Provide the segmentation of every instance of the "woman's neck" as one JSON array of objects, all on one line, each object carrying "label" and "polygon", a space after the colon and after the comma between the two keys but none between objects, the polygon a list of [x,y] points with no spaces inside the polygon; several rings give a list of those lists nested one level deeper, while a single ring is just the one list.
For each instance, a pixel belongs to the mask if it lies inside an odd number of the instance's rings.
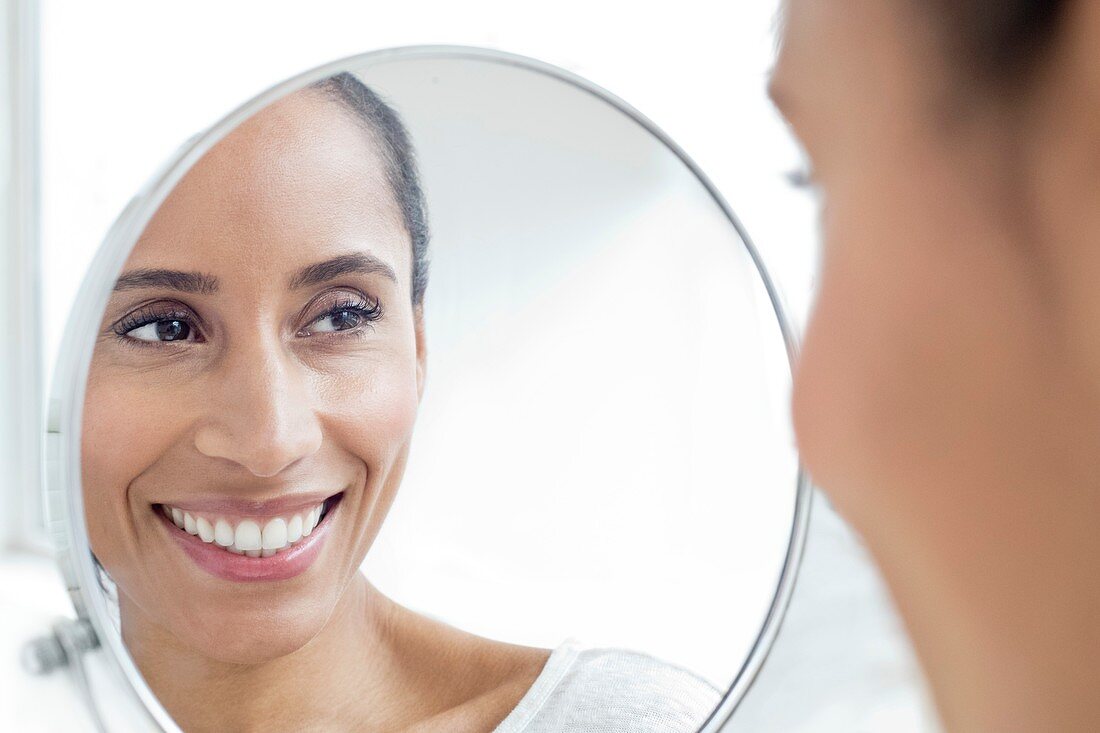
[{"label": "woman's neck", "polygon": [[181,645],[179,641],[120,594],[120,611],[124,641],[150,688],[181,727],[189,733],[204,731],[261,731],[342,728],[352,719],[359,730],[386,730],[408,712],[402,710],[400,662],[389,626],[393,604],[358,573],[341,597],[328,622],[312,640],[293,653],[256,664],[236,664],[213,659]]}]

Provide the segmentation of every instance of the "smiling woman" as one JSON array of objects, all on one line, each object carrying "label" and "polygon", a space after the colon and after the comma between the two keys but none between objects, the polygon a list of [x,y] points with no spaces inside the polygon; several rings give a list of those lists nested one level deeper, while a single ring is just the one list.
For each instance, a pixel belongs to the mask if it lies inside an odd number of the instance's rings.
[{"label": "smiling woman", "polygon": [[423,300],[427,279],[426,212],[408,139],[395,113],[356,79],[345,73],[286,96],[245,121],[194,165],[158,209],[127,259],[106,307],[88,375],[82,444],[86,520],[92,553],[116,587],[123,640],[147,682],[180,726],[189,731],[322,728],[368,730],[573,730],[695,730],[721,698],[716,687],[687,671],[636,652],[582,649],[570,642],[553,649],[504,643],[467,633],[396,604],[369,582],[359,568],[378,535],[403,478],[427,371]]},{"label": "smiling woman", "polygon": [[[363,652],[371,670],[386,672],[383,635],[398,614],[357,571],[390,506],[402,475],[423,382],[424,350],[418,310],[413,306],[413,261],[402,210],[374,133],[322,88],[313,87],[281,100],[245,123],[198,162],[162,205],[133,250],[108,305],[89,375],[83,451],[88,530],[94,554],[118,587],[123,636],[144,674],[184,728],[241,727],[288,695],[271,677],[271,662],[281,660],[291,668],[331,651],[334,644]],[[493,646],[502,664],[471,680],[481,695],[515,678],[532,680],[546,654],[537,650]],[[237,693],[213,682],[235,669],[239,687],[258,687],[249,704],[218,704],[219,696]],[[296,710],[307,721],[324,717],[317,698]],[[363,679],[363,671],[348,668],[339,680]],[[262,683],[243,671],[263,667]],[[382,685],[374,693],[396,694]]]}]

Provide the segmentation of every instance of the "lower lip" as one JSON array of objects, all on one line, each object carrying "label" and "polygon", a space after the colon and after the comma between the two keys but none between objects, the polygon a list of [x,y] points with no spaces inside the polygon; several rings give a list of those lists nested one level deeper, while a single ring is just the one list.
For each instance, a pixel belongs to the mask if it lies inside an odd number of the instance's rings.
[{"label": "lower lip", "polygon": [[193,561],[206,572],[223,579],[240,582],[285,580],[303,573],[316,560],[331,523],[334,505],[310,535],[288,549],[269,557],[250,557],[229,552],[215,543],[205,543],[197,536],[186,533],[165,517],[163,512],[155,511],[173,538]]}]

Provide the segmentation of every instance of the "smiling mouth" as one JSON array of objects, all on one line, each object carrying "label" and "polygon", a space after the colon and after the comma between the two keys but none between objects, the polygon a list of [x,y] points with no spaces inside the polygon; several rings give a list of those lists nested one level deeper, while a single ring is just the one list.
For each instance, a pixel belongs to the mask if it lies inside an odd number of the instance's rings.
[{"label": "smiling mouth", "polygon": [[267,558],[286,551],[303,542],[327,518],[343,496],[341,492],[308,509],[275,517],[237,517],[188,511],[166,504],[153,504],[154,511],[161,514],[180,531],[193,536],[212,547],[220,548],[229,553],[255,558]]}]

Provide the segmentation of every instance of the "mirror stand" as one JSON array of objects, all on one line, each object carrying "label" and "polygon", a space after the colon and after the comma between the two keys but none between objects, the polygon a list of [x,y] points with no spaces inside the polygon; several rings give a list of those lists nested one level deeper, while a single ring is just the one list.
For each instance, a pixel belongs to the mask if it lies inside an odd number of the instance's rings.
[{"label": "mirror stand", "polygon": [[73,619],[63,618],[53,624],[50,634],[32,639],[25,644],[21,652],[21,664],[27,672],[34,675],[46,675],[59,668],[67,668],[82,698],[86,703],[96,729],[107,733],[95,705],[84,661],[84,654],[100,647],[99,640],[90,622],[84,618]]}]

